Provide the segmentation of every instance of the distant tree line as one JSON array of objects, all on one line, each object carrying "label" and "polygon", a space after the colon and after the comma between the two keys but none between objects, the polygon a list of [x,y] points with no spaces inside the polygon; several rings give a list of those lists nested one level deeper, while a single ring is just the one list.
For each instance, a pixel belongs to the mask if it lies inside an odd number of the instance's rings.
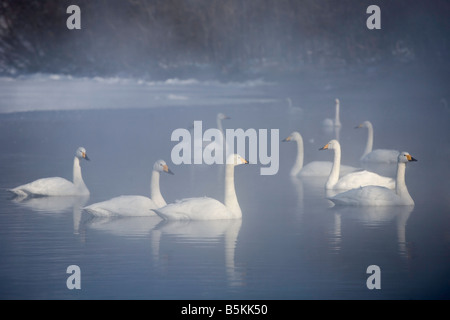
[{"label": "distant tree line", "polygon": [[[0,4],[0,74],[15,74],[41,72],[80,74],[84,75],[103,74],[151,75],[156,72],[167,73],[183,70],[210,71],[222,74],[243,73],[249,74],[263,70],[270,72],[298,72],[308,68],[338,69],[389,61],[405,63],[430,59],[434,61],[446,61],[449,48],[449,26],[450,0],[421,1],[393,0],[368,1],[363,0],[106,0],[3,0]],[[381,7],[381,30],[369,30],[366,26],[366,9],[372,3]],[[68,15],[65,8],[76,3],[81,9],[81,30],[70,30],[65,26]]]}]

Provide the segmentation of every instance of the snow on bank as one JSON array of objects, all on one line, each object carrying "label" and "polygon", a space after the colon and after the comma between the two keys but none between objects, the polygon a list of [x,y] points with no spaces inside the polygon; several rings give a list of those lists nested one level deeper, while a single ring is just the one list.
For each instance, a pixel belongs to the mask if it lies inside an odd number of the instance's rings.
[{"label": "snow on bank", "polygon": [[202,106],[239,103],[244,104],[273,102],[264,93],[263,88],[274,84],[259,79],[240,82],[201,81],[194,79],[168,79],[164,81],[148,81],[140,79],[135,79],[115,77],[106,78],[102,77],[80,78],[64,75],[56,75],[36,74],[17,78],[5,77],[0,77],[0,113],[7,113],[33,111],[101,109],[146,108],[177,106]]}]

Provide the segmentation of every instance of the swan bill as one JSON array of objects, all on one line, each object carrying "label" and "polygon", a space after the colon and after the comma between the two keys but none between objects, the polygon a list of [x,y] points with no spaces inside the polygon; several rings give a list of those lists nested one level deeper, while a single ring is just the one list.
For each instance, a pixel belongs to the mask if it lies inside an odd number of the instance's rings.
[{"label": "swan bill", "polygon": [[169,174],[174,175],[174,173],[169,169],[167,165],[163,165],[163,171]]},{"label": "swan bill", "polygon": [[319,149],[320,150],[327,150],[329,148],[329,144],[326,144],[326,145]]},{"label": "swan bill", "polygon": [[87,155],[86,152],[82,152],[82,157],[86,160],[90,161],[90,159]]},{"label": "swan bill", "polygon": [[410,154],[406,155],[407,160],[410,161],[417,161],[417,159],[416,159],[410,155],[408,155]]},{"label": "swan bill", "polygon": [[288,137],[282,140],[282,142],[287,142],[291,141],[292,137],[291,139],[291,136]]}]

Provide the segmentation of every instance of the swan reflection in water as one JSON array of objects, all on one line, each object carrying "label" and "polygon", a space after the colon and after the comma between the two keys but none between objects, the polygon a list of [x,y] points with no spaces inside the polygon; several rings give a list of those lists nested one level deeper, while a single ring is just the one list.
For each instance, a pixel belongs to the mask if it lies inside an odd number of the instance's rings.
[{"label": "swan reflection in water", "polygon": [[398,247],[398,254],[402,257],[409,258],[409,250],[406,238],[406,228],[408,220],[415,206],[383,206],[353,207],[342,207],[336,206],[329,209],[334,213],[334,225],[332,233],[332,244],[334,251],[339,252],[341,249],[341,241],[346,235],[342,233],[342,218],[348,218],[360,222],[363,226],[373,228],[381,228],[391,223],[396,223],[396,240]]},{"label": "swan reflection in water", "polygon": [[73,222],[74,234],[79,234],[79,230],[82,217],[82,209],[89,200],[89,195],[85,195],[83,196],[62,196],[50,197],[46,196],[40,197],[16,197],[12,199],[13,202],[20,206],[39,213],[57,215],[61,215],[68,212],[72,212],[73,216]]},{"label": "swan reflection in water", "polygon": [[152,230],[152,251],[154,256],[154,260],[160,262],[163,255],[160,253],[161,243],[164,239],[164,235],[168,236],[178,244],[194,243],[198,244],[215,243],[220,243],[223,238],[224,245],[225,269],[226,271],[227,281],[230,287],[242,286],[244,284],[243,273],[238,270],[235,263],[235,251],[242,223],[242,219],[231,219],[227,220],[217,220],[197,221],[193,220],[175,221],[163,221]]}]

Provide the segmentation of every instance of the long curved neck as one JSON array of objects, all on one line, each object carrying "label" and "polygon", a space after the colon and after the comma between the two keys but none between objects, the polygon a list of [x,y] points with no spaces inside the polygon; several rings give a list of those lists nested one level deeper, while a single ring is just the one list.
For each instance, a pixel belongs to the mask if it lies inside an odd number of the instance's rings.
[{"label": "long curved neck", "polygon": [[327,189],[331,189],[335,186],[339,179],[340,171],[341,153],[341,149],[339,145],[335,146],[334,147],[334,159],[332,167],[330,174],[326,183],[326,187]]},{"label": "long curved neck", "polygon": [[335,117],[335,126],[341,126],[340,117],[340,103],[338,102],[336,102]]},{"label": "long curved neck", "polygon": [[78,157],[74,157],[73,170],[73,182],[76,187],[77,188],[81,190],[85,191],[85,193],[89,193],[89,192],[83,180],[81,170],[80,161]]},{"label": "long curved neck", "polygon": [[222,122],[220,118],[218,116],[216,120],[217,122],[217,127],[220,131],[222,134],[223,136],[223,131]]},{"label": "long curved neck", "polygon": [[168,204],[166,202],[164,199],[161,194],[160,189],[159,181],[160,179],[160,174],[158,171],[154,170],[152,171],[151,182],[151,198],[159,208],[164,206]]},{"label": "long curved neck", "polygon": [[295,163],[291,170],[291,176],[295,176],[300,172],[303,167],[304,157],[304,152],[303,139],[300,137],[295,140],[297,145],[297,154]]},{"label": "long curved neck", "polygon": [[363,157],[369,153],[372,152],[373,146],[373,126],[370,124],[367,125],[368,130],[368,134],[367,139],[365,150],[363,154]]},{"label": "long curved neck", "polygon": [[232,164],[228,164],[226,165],[225,176],[225,192],[224,203],[227,208],[236,216],[234,217],[241,217],[242,215],[241,209],[238,202],[236,193],[235,189],[234,178],[234,165]]},{"label": "long curved neck", "polygon": [[400,162],[399,162],[397,166],[396,188],[395,191],[398,196],[407,204],[409,204],[413,205],[415,203],[410,195],[406,186],[405,179],[406,163]]}]

